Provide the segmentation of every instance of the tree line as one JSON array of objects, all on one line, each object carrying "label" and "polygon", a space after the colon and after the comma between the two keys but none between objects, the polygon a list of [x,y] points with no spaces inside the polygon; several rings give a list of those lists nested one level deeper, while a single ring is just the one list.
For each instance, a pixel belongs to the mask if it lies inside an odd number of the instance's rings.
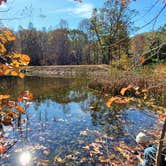
[{"label": "tree line", "polygon": [[[106,0],[102,8],[98,9],[93,9],[92,14],[90,19],[85,19],[80,22],[77,29],[69,29],[68,24],[66,20],[61,20],[59,23],[58,28],[49,30],[44,29],[38,31],[31,22],[26,30],[20,26],[18,31],[15,33],[16,39],[13,44],[8,45],[8,51],[15,51],[30,55],[31,60],[29,65],[69,65],[92,64],[109,64],[117,60],[121,61],[120,60],[123,55],[127,57],[131,57],[131,49],[134,53],[134,57],[139,56],[144,52],[148,42],[143,35],[139,35],[134,38],[134,41],[130,36],[136,29],[133,22],[131,21],[134,16],[136,16],[136,11],[130,9],[129,6],[124,6],[120,1],[110,0]],[[148,47],[155,46],[157,41],[157,37],[155,37],[155,41]]]},{"label": "tree line", "polygon": [[61,20],[58,28],[51,30],[47,31],[46,29],[40,30],[35,29],[32,23],[29,23],[29,27],[25,29],[20,26],[18,31],[15,33],[16,39],[13,44],[8,47],[10,51],[16,50],[17,51],[29,55],[31,59],[30,65],[70,65],[77,64],[75,65],[86,64],[108,64],[115,59],[119,59],[123,53],[128,54],[129,44],[129,36],[132,30],[132,25],[131,18],[134,13],[134,11],[123,5],[120,2],[112,0],[106,0],[102,8],[93,10],[91,18],[82,20],[79,24],[79,29],[69,29],[67,21]]}]

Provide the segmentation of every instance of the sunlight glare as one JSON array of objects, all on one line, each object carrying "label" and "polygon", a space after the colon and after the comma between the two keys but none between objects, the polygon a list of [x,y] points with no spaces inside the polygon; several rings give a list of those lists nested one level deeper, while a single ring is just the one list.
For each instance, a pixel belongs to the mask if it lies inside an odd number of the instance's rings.
[{"label": "sunlight glare", "polygon": [[31,154],[28,152],[23,152],[20,156],[20,163],[25,166],[26,165],[30,163],[31,158]]}]

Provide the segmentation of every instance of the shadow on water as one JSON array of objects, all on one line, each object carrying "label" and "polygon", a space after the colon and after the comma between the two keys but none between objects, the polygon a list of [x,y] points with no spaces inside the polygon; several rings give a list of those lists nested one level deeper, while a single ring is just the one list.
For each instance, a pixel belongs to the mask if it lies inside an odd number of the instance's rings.
[{"label": "shadow on water", "polygon": [[[13,98],[15,98],[24,90],[28,90],[32,91],[34,95],[34,99],[27,111],[26,115],[22,116],[21,122],[22,128],[18,130],[15,122],[12,127],[5,127],[5,139],[12,145],[6,154],[1,154],[0,165],[27,165],[26,161],[30,160],[30,165],[40,165],[40,162],[46,163],[46,165],[53,165],[57,161],[62,164],[63,162],[72,164],[73,165],[85,165],[95,163],[97,162],[96,156],[92,157],[84,147],[88,144],[95,142],[96,139],[102,137],[103,139],[112,138],[111,140],[107,140],[107,142],[110,146],[110,152],[112,143],[111,141],[116,142],[123,140],[129,144],[136,144],[131,136],[135,137],[139,130],[152,128],[156,121],[156,116],[145,109],[139,110],[134,106],[130,107],[130,110],[126,108],[118,108],[115,110],[111,110],[105,107],[104,100],[90,91],[87,87],[88,81],[87,79],[70,78],[51,78],[27,77],[23,80],[16,78],[1,78],[1,85],[0,92],[4,94],[12,94]],[[91,107],[92,103],[96,107]],[[61,158],[56,158],[56,156],[60,156]],[[104,150],[103,153],[107,153]],[[28,121],[26,116],[28,116]]]}]

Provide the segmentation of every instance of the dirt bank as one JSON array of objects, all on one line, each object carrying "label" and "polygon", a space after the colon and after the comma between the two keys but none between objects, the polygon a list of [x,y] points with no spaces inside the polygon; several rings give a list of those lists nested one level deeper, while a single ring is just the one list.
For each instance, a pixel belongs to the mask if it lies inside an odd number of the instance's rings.
[{"label": "dirt bank", "polygon": [[58,66],[29,66],[25,68],[23,68],[23,70],[26,74],[28,76],[35,76],[52,77],[64,77],[87,76],[93,76],[97,77],[103,75],[108,75],[109,69],[110,71],[110,66],[108,65],[65,65],[62,65]]}]

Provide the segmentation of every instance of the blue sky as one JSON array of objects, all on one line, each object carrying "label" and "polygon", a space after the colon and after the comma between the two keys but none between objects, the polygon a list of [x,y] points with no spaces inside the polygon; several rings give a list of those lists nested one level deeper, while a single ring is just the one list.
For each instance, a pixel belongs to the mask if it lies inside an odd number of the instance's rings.
[{"label": "blue sky", "polygon": [[[98,8],[102,7],[105,0],[83,0],[83,3],[79,3],[72,0],[8,0],[8,4],[2,4],[0,7],[0,11],[5,10],[10,10],[7,12],[0,12],[0,17],[2,24],[17,31],[19,25],[25,28],[29,27],[28,26],[29,22],[32,22],[34,26],[38,29],[42,29],[43,26],[47,28],[51,26],[52,28],[56,28],[60,20],[60,19],[64,19],[68,21],[69,28],[77,28],[80,21],[85,18],[90,18],[91,14],[93,8]],[[131,9],[136,9],[140,14],[135,18],[134,18],[136,26],[140,27],[153,18],[157,14],[164,4],[163,0],[159,0],[159,2],[145,17],[144,15],[148,10],[157,0],[137,0],[136,2],[132,2],[130,5]],[[163,25],[166,23],[166,10],[162,12],[155,25],[155,29]],[[139,33],[146,31],[152,30],[152,24],[138,32]],[[12,20],[1,20],[8,18]]]}]

